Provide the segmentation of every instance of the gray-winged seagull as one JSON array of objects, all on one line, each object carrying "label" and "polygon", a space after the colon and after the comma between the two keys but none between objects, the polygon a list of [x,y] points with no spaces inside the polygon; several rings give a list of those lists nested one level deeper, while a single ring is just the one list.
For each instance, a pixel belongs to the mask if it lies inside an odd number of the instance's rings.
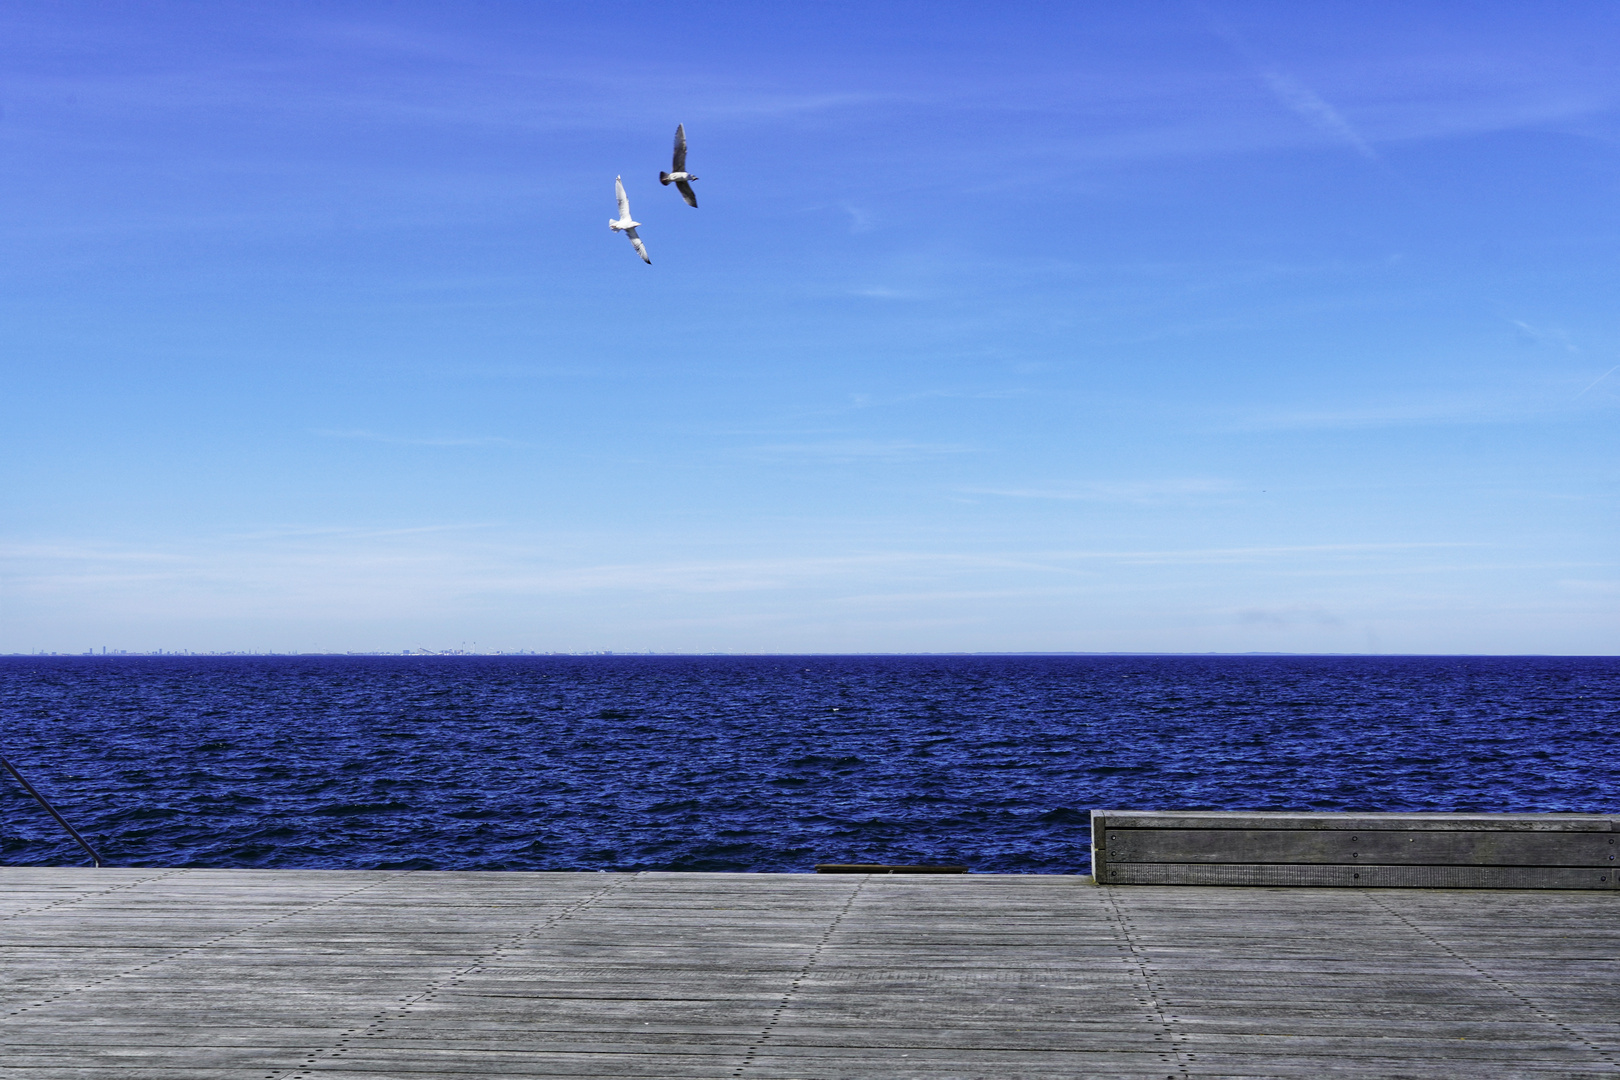
[{"label": "gray-winged seagull", "polygon": [[660,183],[665,186],[674,183],[688,206],[696,208],[698,204],[690,183],[700,178],[685,171],[687,147],[683,124],[678,124],[674,140],[672,172],[660,172]]},{"label": "gray-winged seagull", "polygon": [[650,265],[651,261],[644,245],[636,231],[640,223],[631,219],[628,201],[622,182],[622,177],[616,177],[615,185],[619,219],[610,219],[610,229],[616,232],[624,232],[643,261]]}]

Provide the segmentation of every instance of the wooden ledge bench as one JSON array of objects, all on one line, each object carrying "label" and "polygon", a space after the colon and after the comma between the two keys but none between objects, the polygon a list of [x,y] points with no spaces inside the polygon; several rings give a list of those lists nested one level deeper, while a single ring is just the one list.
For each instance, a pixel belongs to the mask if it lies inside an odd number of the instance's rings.
[{"label": "wooden ledge bench", "polygon": [[1419,813],[1169,812],[1097,810],[1092,813],[1093,872],[1098,885],[1140,884],[1550,889],[1620,889],[1620,815]]}]

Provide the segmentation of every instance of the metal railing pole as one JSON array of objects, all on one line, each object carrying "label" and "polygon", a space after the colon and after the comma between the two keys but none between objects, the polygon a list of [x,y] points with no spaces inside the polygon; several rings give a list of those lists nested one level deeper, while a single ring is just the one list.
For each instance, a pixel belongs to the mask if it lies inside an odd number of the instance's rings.
[{"label": "metal railing pole", "polygon": [[95,867],[100,868],[103,864],[101,857],[50,803],[4,756],[0,754],[0,766],[4,767],[74,839],[92,859]]}]

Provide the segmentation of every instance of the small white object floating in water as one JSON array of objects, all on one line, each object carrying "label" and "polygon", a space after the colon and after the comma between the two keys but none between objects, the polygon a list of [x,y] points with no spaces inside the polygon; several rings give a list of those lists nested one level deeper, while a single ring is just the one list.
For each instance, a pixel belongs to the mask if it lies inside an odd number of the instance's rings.
[{"label": "small white object floating in water", "polygon": [[628,200],[622,182],[622,177],[616,177],[615,186],[619,215],[618,219],[610,219],[610,229],[616,232],[623,232],[628,238],[641,259],[649,265],[652,263],[644,245],[636,231],[640,223],[631,219]]},{"label": "small white object floating in water", "polygon": [[698,203],[689,182],[700,179],[686,171],[686,161],[687,147],[683,124],[678,124],[674,140],[672,171],[667,173],[661,171],[659,175],[660,183],[665,186],[674,183],[687,205],[697,209]]}]

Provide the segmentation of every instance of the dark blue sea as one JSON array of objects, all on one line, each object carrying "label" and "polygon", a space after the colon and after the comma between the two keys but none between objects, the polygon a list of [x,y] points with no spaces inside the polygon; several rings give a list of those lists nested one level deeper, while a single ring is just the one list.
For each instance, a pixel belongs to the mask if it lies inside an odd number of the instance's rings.
[{"label": "dark blue sea", "polygon": [[[1390,811],[1615,811],[1620,804],[1620,658],[1183,656],[688,657],[0,658],[0,748],[116,866],[599,870],[807,871],[817,862],[960,863],[980,872],[1087,872],[1090,809],[1272,809]],[[8,775],[0,774],[0,863],[78,864],[83,855]]]}]

